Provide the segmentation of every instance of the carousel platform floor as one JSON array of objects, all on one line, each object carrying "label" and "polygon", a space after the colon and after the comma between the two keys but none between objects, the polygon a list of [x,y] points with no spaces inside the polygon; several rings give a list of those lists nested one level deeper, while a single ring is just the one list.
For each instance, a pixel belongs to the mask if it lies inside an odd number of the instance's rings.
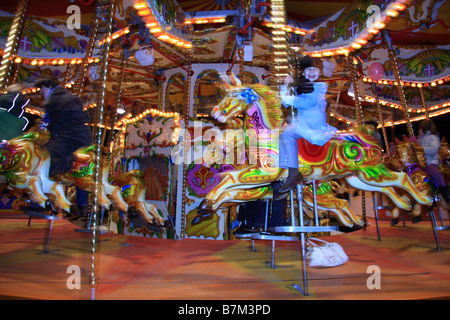
[{"label": "carousel platform floor", "polygon": [[[381,221],[381,241],[378,240],[374,221],[370,220],[369,228],[351,233],[328,236],[322,239],[341,244],[350,260],[342,266],[331,268],[308,268],[309,296],[304,296],[291,287],[295,283],[302,285],[301,263],[298,242],[276,241],[275,270],[268,263],[271,259],[271,241],[255,240],[256,253],[251,250],[251,241],[243,240],[228,241],[187,239],[177,241],[112,234],[99,235],[96,258],[97,285],[95,291],[95,300],[323,300],[450,299],[450,231],[439,232],[441,251],[437,252],[430,222],[426,220],[414,225],[408,221],[405,229],[401,224],[392,228],[387,220]],[[91,271],[91,234],[76,231],[77,226],[66,220],[54,221],[50,253],[43,253],[48,225],[48,220],[34,219],[27,227],[28,217],[20,215],[10,216],[0,215],[0,299],[89,300],[93,298],[89,278]],[[81,289],[68,289],[67,282],[72,273],[68,273],[68,267],[74,265],[80,267]],[[380,289],[368,289],[367,282],[372,273],[367,268],[373,265],[380,267]]]}]

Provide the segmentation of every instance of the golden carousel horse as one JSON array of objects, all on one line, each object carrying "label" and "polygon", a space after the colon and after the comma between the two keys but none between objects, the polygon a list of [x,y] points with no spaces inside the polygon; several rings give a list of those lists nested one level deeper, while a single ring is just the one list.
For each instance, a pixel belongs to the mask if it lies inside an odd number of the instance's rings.
[{"label": "golden carousel horse", "polygon": [[447,184],[450,188],[450,164],[449,166],[450,160],[450,152],[449,148],[448,143],[444,137],[441,142],[441,146],[439,150],[439,159],[440,163],[439,168],[442,173]]},{"label": "golden carousel horse", "polygon": [[[406,172],[417,189],[430,197],[436,196],[437,189],[434,180],[422,169],[426,167],[426,159],[422,147],[416,142],[411,140],[405,136],[401,142],[398,138],[394,138],[394,143],[391,143],[389,147],[390,151],[385,157],[385,163],[387,167],[393,170]],[[418,222],[424,205],[420,203],[414,203],[410,212],[414,222]],[[401,208],[395,207],[391,212],[392,218],[395,225],[399,216]],[[405,193],[404,197],[408,197]],[[446,201],[441,201],[442,203]]]},{"label": "golden carousel horse", "polygon": [[[31,199],[44,209],[49,208],[50,204],[54,209],[70,212],[71,202],[67,199],[64,191],[63,184],[71,184],[89,192],[95,192],[96,185],[94,177],[95,159],[95,146],[82,147],[74,152],[75,159],[72,168],[69,172],[49,177],[51,159],[48,150],[44,147],[50,137],[49,132],[45,127],[40,125],[33,128],[22,135],[0,144],[0,174],[4,176],[10,187],[29,191]],[[103,206],[109,210],[116,208],[126,213],[131,205],[150,222],[154,220],[158,223],[162,224],[162,219],[158,214],[156,208],[144,202],[141,194],[145,194],[145,188],[139,175],[134,172],[115,177],[109,181],[109,164],[105,159],[101,166],[98,197],[98,205]],[[122,194],[122,189],[127,186],[132,186],[132,191],[128,190],[128,195],[125,199],[130,202],[125,201]]]},{"label": "golden carousel horse", "polygon": [[[224,123],[243,114],[244,118],[244,129],[246,141],[251,141],[255,135],[257,139],[257,148],[252,151],[256,144],[249,145],[249,164],[242,167],[235,171],[228,171],[223,173],[220,181],[206,196],[197,210],[197,216],[192,223],[199,223],[203,220],[211,218],[214,212],[223,207],[235,203],[260,199],[267,195],[270,186],[273,182],[282,180],[287,177],[287,170],[278,167],[279,131],[282,127],[283,122],[280,102],[275,91],[264,85],[258,84],[243,86],[236,82],[237,85],[230,86],[225,97],[218,105],[213,108],[212,115],[218,121]],[[326,144],[322,147],[311,144],[303,139],[299,139],[299,170],[303,175],[306,182],[345,178],[349,185],[357,189],[380,192],[387,195],[399,207],[406,210],[411,208],[410,202],[399,196],[394,187],[400,188],[406,191],[418,202],[425,205],[431,205],[431,198],[417,189],[406,173],[388,170],[382,160],[382,150],[380,144],[372,135],[371,126],[360,126],[353,131],[343,134],[337,134]]]},{"label": "golden carousel horse", "polygon": [[[362,227],[365,223],[358,215],[354,214],[347,200],[335,197],[335,188],[342,188],[336,181],[329,181],[324,181],[316,182],[316,202],[319,216],[323,216],[328,212],[333,213],[342,225],[350,228],[355,227]],[[240,130],[239,125],[244,124],[238,118],[234,124],[228,124],[228,129],[232,127],[239,131],[227,131],[222,135],[224,138],[221,146],[216,140],[207,147],[202,157],[202,166],[209,167],[215,164],[222,164],[225,155],[236,152],[243,155],[242,159],[246,159],[245,150],[245,139],[243,130]],[[241,190],[235,190],[236,194],[230,191],[229,196],[233,196],[233,202],[228,197],[224,197],[217,201],[216,205],[220,208],[227,207],[232,207],[242,203],[258,199],[265,200],[273,200],[273,186]],[[314,197],[311,185],[304,185],[303,190],[304,212],[310,219],[314,219]],[[234,170],[240,170],[246,163],[237,164],[233,164]],[[231,166],[228,162],[226,166]]]}]

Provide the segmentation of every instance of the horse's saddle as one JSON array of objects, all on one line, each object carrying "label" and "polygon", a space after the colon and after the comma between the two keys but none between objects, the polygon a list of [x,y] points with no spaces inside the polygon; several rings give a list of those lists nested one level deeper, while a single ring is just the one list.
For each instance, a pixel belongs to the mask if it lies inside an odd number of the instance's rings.
[{"label": "horse's saddle", "polygon": [[332,138],[323,146],[315,145],[311,143],[307,140],[303,138],[297,139],[298,147],[298,151],[300,159],[302,159],[304,163],[320,163],[326,160],[328,153],[329,147],[330,149]]}]

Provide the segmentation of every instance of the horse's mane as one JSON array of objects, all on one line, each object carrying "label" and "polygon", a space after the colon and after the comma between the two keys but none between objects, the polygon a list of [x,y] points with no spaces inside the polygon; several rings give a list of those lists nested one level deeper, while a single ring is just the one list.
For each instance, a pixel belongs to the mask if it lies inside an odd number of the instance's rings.
[{"label": "horse's mane", "polygon": [[281,106],[279,98],[277,97],[277,93],[269,87],[265,85],[259,84],[248,85],[259,95],[263,98],[260,104],[261,113],[264,118],[263,121],[271,126],[271,128],[280,128],[284,120],[283,121]]}]

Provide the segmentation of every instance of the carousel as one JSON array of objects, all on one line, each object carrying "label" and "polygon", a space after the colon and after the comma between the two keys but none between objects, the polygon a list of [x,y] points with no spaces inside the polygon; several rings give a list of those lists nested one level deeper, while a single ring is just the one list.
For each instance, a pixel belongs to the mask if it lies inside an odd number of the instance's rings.
[{"label": "carousel", "polygon": [[[183,267],[199,259],[190,243],[196,243],[202,253],[220,249],[204,257],[215,261],[219,255],[239,269],[239,280],[225,281],[225,293],[172,295],[166,288],[147,296],[144,292],[132,299],[289,299],[358,299],[359,291],[345,290],[345,275],[356,273],[344,267],[356,263],[379,274],[379,265],[388,260],[382,250],[394,255],[389,270],[406,267],[403,275],[438,274],[425,280],[431,292],[415,298],[450,297],[448,267],[442,265],[449,248],[448,221],[449,147],[450,132],[448,128],[450,66],[448,26],[450,5],[446,0],[327,1],[243,0],[216,1],[135,0],[57,1],[23,0],[0,4],[0,91],[3,98],[0,109],[7,132],[11,117],[21,125],[16,135],[4,135],[0,147],[0,218],[5,222],[3,239],[21,237],[8,232],[27,232],[36,224],[43,225],[44,257],[77,250],[60,245],[63,237],[82,240],[90,261],[82,270],[86,275],[84,286],[90,291],[74,290],[73,299],[121,299],[104,279],[114,274],[114,263],[106,270],[102,262],[113,246],[142,248],[141,255],[150,254],[151,265],[163,274],[172,270],[175,257],[186,259]],[[54,79],[67,95],[78,98],[80,112],[90,116],[85,124],[92,136],[92,143],[73,150],[70,170],[51,175],[55,163],[46,147],[54,130],[46,108],[49,98],[38,81],[44,77]],[[438,167],[446,185],[442,186],[429,172],[425,147],[419,144],[423,121],[434,121],[440,143]],[[380,292],[374,299],[413,299],[408,293],[391,294],[404,284],[392,279],[393,289],[384,297],[377,281],[370,283],[364,279],[364,292]],[[408,259],[437,261],[430,272],[423,264],[410,271],[411,260],[400,261],[398,254],[409,248],[408,240],[420,249],[411,250],[421,256]],[[240,296],[231,283],[259,283],[258,276],[267,287],[255,289],[268,295]],[[42,296],[11,291],[7,281],[0,285],[0,296],[58,299],[63,289]],[[300,178],[288,189],[292,168],[281,165],[285,153],[294,154],[298,168],[293,169]],[[285,148],[286,129],[297,126],[310,128],[297,134],[293,145]],[[321,278],[326,283],[339,283],[345,295],[317,283]],[[20,217],[28,219],[23,230],[7,225]],[[81,188],[87,195],[87,204],[82,208],[76,200]],[[25,100],[19,114],[12,114],[19,96]],[[193,256],[170,251],[182,245]],[[162,254],[157,247],[169,246],[170,258]],[[141,259],[135,248],[131,256],[117,260]],[[315,69],[318,75],[311,81],[306,70]],[[16,251],[5,251],[4,258]],[[247,280],[244,270],[252,275]]]}]

